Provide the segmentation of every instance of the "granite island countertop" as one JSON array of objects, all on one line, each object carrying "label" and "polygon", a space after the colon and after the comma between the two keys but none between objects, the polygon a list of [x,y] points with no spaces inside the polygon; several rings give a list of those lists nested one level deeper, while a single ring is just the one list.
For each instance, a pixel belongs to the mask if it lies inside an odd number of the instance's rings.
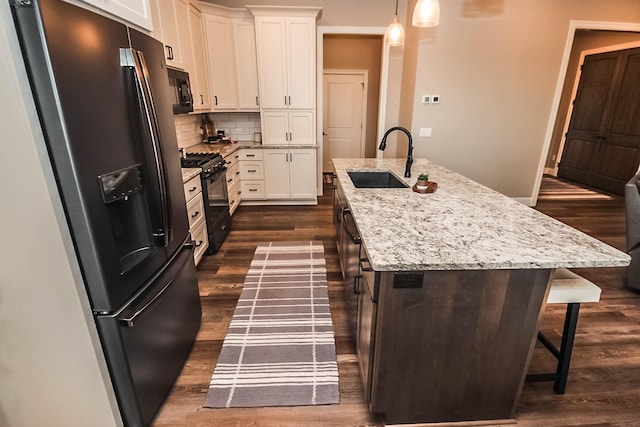
[{"label": "granite island countertop", "polygon": [[[603,267],[624,266],[629,264],[630,256],[569,226],[452,171],[425,159],[416,159],[412,167],[412,178],[403,178],[405,159],[333,159],[337,177],[355,221],[373,269],[378,271],[517,269]],[[437,192],[429,194],[416,193],[410,188],[399,189],[391,188],[378,189],[356,188],[347,174],[351,170],[389,170],[412,187],[421,172],[429,172],[429,179],[438,183]]]}]

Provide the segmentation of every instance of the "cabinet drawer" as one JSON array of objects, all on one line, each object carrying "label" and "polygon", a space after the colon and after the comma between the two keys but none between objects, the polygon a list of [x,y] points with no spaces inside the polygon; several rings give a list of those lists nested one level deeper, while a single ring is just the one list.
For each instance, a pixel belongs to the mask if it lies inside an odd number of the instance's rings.
[{"label": "cabinet drawer", "polygon": [[262,161],[253,162],[249,161],[241,161],[240,164],[240,174],[241,180],[260,180],[264,179],[264,166]]},{"label": "cabinet drawer", "polygon": [[206,225],[206,221],[202,221],[201,225],[198,225],[196,229],[192,231],[192,239],[195,241],[194,259],[196,266],[200,261],[204,253],[207,249],[209,245]]},{"label": "cabinet drawer", "polygon": [[226,170],[226,175],[227,189],[229,190],[240,181],[240,166],[239,162],[237,162]]},{"label": "cabinet drawer", "polygon": [[241,150],[239,151],[240,155],[239,160],[262,160],[263,158],[263,154],[262,150]]},{"label": "cabinet drawer", "polygon": [[240,182],[239,179],[234,186],[228,189],[229,204],[229,208],[231,215],[236,210],[242,199],[242,193],[241,189]]},{"label": "cabinet drawer", "polygon": [[264,181],[241,181],[241,185],[242,197],[243,200],[260,200],[265,199],[265,192]]},{"label": "cabinet drawer", "polygon": [[187,202],[191,200],[196,194],[201,193],[201,181],[199,175],[192,178],[184,184],[184,188],[185,198]]},{"label": "cabinet drawer", "polygon": [[187,210],[189,223],[189,227],[192,228],[196,222],[203,218],[205,214],[204,207],[204,202],[201,191],[196,196],[192,197],[192,199],[187,202]]},{"label": "cabinet drawer", "polygon": [[233,166],[237,164],[240,158],[240,151],[237,151],[233,153],[225,157],[224,156],[225,163],[228,169],[232,168]]}]

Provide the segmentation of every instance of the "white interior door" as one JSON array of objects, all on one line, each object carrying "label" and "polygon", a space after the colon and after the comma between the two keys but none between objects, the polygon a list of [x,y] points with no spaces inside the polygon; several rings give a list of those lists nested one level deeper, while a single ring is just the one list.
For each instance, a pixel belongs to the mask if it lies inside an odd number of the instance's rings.
[{"label": "white interior door", "polygon": [[364,157],[364,139],[363,106],[366,102],[366,95],[364,74],[341,74],[332,72],[323,74],[323,103],[324,107],[323,118],[323,172],[333,172],[332,158],[357,158]]}]

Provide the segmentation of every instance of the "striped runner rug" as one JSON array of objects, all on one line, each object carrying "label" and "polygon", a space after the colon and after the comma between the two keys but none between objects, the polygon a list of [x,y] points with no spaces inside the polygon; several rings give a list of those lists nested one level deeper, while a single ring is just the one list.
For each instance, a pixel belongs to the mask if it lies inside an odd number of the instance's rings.
[{"label": "striped runner rug", "polygon": [[322,242],[281,242],[260,244],[256,250],[244,283],[244,287],[238,302],[215,369],[209,387],[204,406],[213,408],[314,405],[339,403],[338,373],[332,324],[327,290],[326,267]]}]

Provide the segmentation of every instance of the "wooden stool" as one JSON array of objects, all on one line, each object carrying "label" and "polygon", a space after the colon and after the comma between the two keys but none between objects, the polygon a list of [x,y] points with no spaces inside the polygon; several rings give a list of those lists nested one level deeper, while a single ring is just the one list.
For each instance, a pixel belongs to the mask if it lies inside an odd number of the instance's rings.
[{"label": "wooden stool", "polygon": [[554,391],[558,394],[563,394],[565,391],[573,345],[577,326],[580,304],[588,302],[599,302],[601,290],[598,286],[578,275],[561,267],[554,272],[547,301],[548,304],[567,304],[565,319],[560,348],[555,347],[540,331],[537,338],[554,356],[558,361],[556,372],[547,374],[531,374],[526,377],[526,381],[554,381]]}]

